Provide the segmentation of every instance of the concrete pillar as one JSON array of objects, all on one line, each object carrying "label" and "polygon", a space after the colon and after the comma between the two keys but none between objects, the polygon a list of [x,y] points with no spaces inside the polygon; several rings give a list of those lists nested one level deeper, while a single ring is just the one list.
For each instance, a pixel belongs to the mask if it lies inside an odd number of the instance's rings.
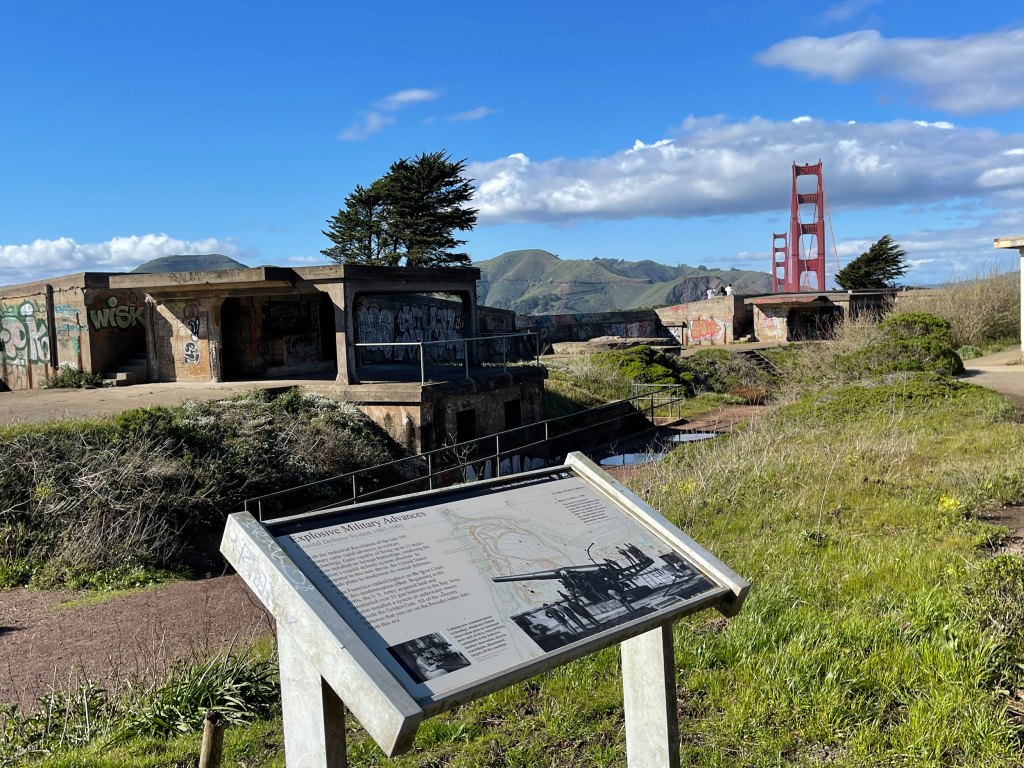
[{"label": "concrete pillar", "polygon": [[672,625],[667,624],[621,643],[620,648],[621,657],[627,757],[628,768],[679,768],[680,764]]},{"label": "concrete pillar", "polygon": [[223,338],[222,309],[224,298],[218,297],[210,300],[209,306],[208,339],[210,378],[212,382],[223,382]]},{"label": "concrete pillar", "polygon": [[337,372],[336,381],[341,384],[348,384],[357,383],[355,372],[354,357],[350,360],[349,354],[351,346],[348,342],[348,323],[346,317],[346,310],[347,306],[345,285],[341,282],[317,284],[318,289],[328,294],[332,301],[334,308],[334,320]]},{"label": "concrete pillar", "polygon": [[147,372],[147,381],[152,382],[159,381],[159,363],[156,333],[157,301],[150,294],[145,294],[146,320],[145,332],[146,344]]},{"label": "concrete pillar", "polygon": [[995,238],[993,247],[1003,249],[1017,249],[1021,258],[1020,286],[1021,296],[1021,317],[1020,321],[1021,341],[1021,359],[1024,360],[1024,237],[1009,237],[1005,238]]},{"label": "concrete pillar", "polygon": [[345,709],[340,699],[321,677],[319,673],[287,631],[278,627],[278,649],[286,763],[289,768],[346,768],[347,764],[345,733]]}]

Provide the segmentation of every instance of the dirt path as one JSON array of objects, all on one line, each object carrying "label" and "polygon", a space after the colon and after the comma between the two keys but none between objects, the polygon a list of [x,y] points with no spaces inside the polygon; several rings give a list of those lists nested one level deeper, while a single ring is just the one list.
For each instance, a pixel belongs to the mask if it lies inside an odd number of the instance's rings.
[{"label": "dirt path", "polygon": [[116,694],[128,679],[148,681],[164,677],[175,659],[196,655],[205,658],[230,647],[232,642],[247,643],[272,631],[272,622],[238,576],[227,576],[197,581],[178,582],[88,605],[61,608],[61,603],[81,597],[83,592],[43,592],[18,589],[0,592],[0,702],[17,702],[27,707],[48,690],[73,688],[86,679],[97,682]]}]

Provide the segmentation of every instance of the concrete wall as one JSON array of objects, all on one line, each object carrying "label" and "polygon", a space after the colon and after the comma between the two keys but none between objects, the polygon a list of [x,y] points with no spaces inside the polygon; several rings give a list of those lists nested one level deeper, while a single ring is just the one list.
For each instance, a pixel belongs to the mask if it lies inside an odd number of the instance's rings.
[{"label": "concrete wall", "polygon": [[754,332],[754,319],[749,307],[745,305],[742,296],[732,295],[675,305],[654,310],[660,321],[680,343],[686,346],[723,345],[735,342],[739,338]]},{"label": "concrete wall", "polygon": [[159,303],[151,302],[151,318],[150,371],[157,381],[220,381],[222,377],[220,354],[220,310],[223,298],[169,300]]},{"label": "concrete wall", "polygon": [[544,420],[543,399],[543,382],[537,381],[520,383],[503,387],[450,396],[424,407],[424,421],[421,427],[424,433],[432,433],[431,447],[438,447],[443,443],[452,443],[458,437],[457,422],[459,412],[474,411],[476,437],[482,437],[513,428],[505,422],[506,402],[516,400],[520,403],[520,425],[533,423]]},{"label": "concrete wall", "polygon": [[514,426],[506,423],[506,402],[518,400],[520,424],[525,425],[542,421],[545,417],[543,405],[543,377],[520,370],[514,380],[512,376],[439,385],[423,390],[420,402],[371,402],[359,401],[358,386],[351,394],[359,408],[383,428],[396,440],[414,452],[426,452],[454,441],[458,435],[459,412],[474,411],[475,436],[482,437],[504,431]]},{"label": "concrete wall", "polygon": [[322,371],[333,371],[335,366],[334,321],[334,306],[327,297],[318,293],[289,296],[246,296],[226,298],[220,308],[223,341],[222,356],[222,375],[227,380],[284,376]]},{"label": "concrete wall", "polygon": [[477,307],[478,329],[479,335],[512,334],[517,333],[517,317],[514,311],[481,305]]},{"label": "concrete wall", "polygon": [[451,362],[464,359],[463,345],[455,341],[464,338],[466,319],[462,302],[417,294],[370,294],[357,296],[354,311],[357,343],[381,344],[379,346],[358,348],[357,359],[360,364],[392,362],[419,362],[418,348],[388,346],[388,342],[452,342],[430,344],[425,350],[428,362],[434,361]]},{"label": "concrete wall", "polygon": [[77,324],[81,332],[84,325],[88,325],[89,369],[97,373],[111,372],[121,363],[130,358],[146,358],[146,307],[144,294],[131,290],[85,288],[84,293],[85,312],[78,316],[78,322],[74,324],[70,313],[61,320],[61,309],[72,309],[56,305],[58,320],[58,341],[65,329],[71,329]]},{"label": "concrete wall", "polygon": [[658,315],[650,310],[616,312],[539,315],[517,315],[516,326],[519,331],[530,331],[539,333],[542,344],[572,341],[584,341],[603,336],[619,336],[625,338],[660,338],[667,335],[659,320]]},{"label": "concrete wall", "polygon": [[128,356],[145,354],[145,310],[137,294],[130,291],[108,290],[106,274],[80,273],[50,280],[0,288],[0,389],[35,389],[58,367],[71,367],[101,374],[111,371]]},{"label": "concrete wall", "polygon": [[763,308],[755,306],[753,310],[754,320],[754,334],[757,340],[763,342],[786,341],[788,337],[788,325],[787,320],[789,308],[781,306],[767,306]]}]

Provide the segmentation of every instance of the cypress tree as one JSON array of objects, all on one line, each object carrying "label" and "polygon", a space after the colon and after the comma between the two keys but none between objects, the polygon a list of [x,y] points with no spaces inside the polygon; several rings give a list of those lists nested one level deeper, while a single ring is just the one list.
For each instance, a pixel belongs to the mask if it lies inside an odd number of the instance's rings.
[{"label": "cypress tree", "polygon": [[366,189],[359,186],[345,199],[346,207],[328,220],[329,229],[322,232],[336,244],[321,253],[345,264],[376,264],[394,266],[403,262],[408,266],[461,266],[470,264],[468,255],[454,250],[467,241],[454,237],[453,232],[472,229],[476,222],[477,210],[467,206],[475,193],[470,181],[462,176],[466,160],[454,161],[442,151],[398,160],[392,164],[387,174]]},{"label": "cypress tree", "polygon": [[906,254],[888,235],[884,235],[865,252],[852,261],[835,275],[835,282],[844,290],[876,289],[894,287],[894,281],[906,273],[907,267],[905,260]]}]

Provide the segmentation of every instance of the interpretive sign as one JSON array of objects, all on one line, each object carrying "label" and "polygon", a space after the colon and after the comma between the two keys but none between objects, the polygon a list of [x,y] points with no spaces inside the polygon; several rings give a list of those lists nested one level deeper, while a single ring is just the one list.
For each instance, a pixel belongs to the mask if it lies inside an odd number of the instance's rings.
[{"label": "interpretive sign", "polygon": [[[486,482],[260,523],[246,513],[232,514],[221,549],[277,619],[279,630],[359,719],[389,756],[408,749],[417,724],[427,717],[567,661],[667,624],[677,617],[712,604],[728,614],[738,610],[748,584],[582,456],[572,454],[564,466]],[[358,674],[338,674],[337,660]],[[282,686],[286,687],[286,655],[282,653]],[[288,747],[288,699],[285,695],[286,751]]]}]

